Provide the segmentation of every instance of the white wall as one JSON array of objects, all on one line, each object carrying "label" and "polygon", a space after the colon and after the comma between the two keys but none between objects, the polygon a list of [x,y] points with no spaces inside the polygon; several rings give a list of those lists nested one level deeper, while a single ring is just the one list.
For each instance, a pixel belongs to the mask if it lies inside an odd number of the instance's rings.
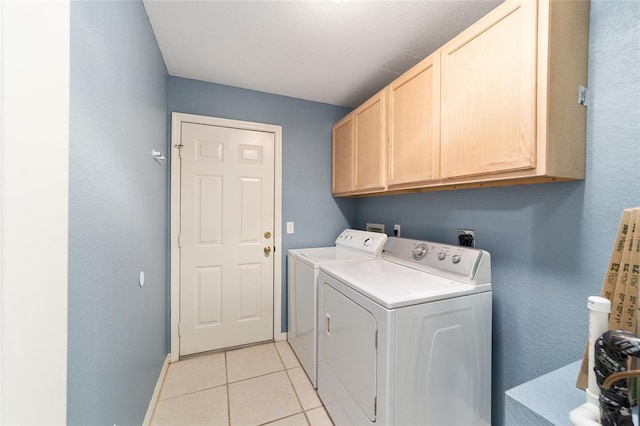
[{"label": "white wall", "polygon": [[69,2],[13,2],[1,1],[0,6],[0,142],[0,355],[0,424],[66,424],[67,337],[68,155],[69,106]]}]

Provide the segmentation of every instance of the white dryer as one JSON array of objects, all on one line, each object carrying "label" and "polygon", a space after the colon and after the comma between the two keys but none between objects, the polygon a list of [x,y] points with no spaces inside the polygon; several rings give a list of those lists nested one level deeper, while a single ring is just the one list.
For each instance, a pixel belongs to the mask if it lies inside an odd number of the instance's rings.
[{"label": "white dryer", "polygon": [[288,341],[313,385],[317,387],[317,279],[320,265],[324,264],[356,261],[371,260],[380,256],[383,246],[387,239],[386,234],[350,229],[345,229],[337,238],[333,247],[294,249],[288,250]]},{"label": "white dryer", "polygon": [[386,243],[381,258],[370,261],[323,265],[318,278],[319,294],[318,321],[318,394],[336,425],[491,425],[491,378],[492,302],[490,256],[486,251],[430,242],[390,237]]}]

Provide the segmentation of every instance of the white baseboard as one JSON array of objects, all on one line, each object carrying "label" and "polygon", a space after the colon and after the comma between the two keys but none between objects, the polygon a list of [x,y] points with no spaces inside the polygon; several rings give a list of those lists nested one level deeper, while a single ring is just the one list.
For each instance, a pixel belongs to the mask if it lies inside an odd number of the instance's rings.
[{"label": "white baseboard", "polygon": [[150,426],[155,410],[156,406],[158,402],[161,389],[167,373],[170,362],[170,354],[167,354],[164,362],[159,376],[151,399],[143,422],[143,426]]},{"label": "white baseboard", "polygon": [[288,332],[283,332],[279,335],[280,336],[276,335],[274,341],[287,341],[288,334],[286,333]]}]

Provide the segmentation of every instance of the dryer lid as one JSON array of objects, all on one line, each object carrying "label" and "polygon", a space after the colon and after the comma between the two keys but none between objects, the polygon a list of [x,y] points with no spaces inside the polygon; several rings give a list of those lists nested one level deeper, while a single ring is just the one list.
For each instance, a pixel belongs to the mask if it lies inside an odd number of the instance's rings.
[{"label": "dryer lid", "polygon": [[320,269],[342,283],[388,309],[392,309],[484,292],[491,290],[491,284],[471,284],[411,268],[382,259],[376,259],[362,262],[352,262],[321,265]]}]

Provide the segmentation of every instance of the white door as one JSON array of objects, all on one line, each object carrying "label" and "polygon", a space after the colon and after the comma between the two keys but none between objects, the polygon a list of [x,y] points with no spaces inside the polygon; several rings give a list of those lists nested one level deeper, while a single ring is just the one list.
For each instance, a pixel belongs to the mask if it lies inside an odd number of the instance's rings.
[{"label": "white door", "polygon": [[274,223],[274,133],[183,122],[181,126],[180,251],[180,355],[184,355],[273,339],[273,310],[274,258],[272,254]]}]

